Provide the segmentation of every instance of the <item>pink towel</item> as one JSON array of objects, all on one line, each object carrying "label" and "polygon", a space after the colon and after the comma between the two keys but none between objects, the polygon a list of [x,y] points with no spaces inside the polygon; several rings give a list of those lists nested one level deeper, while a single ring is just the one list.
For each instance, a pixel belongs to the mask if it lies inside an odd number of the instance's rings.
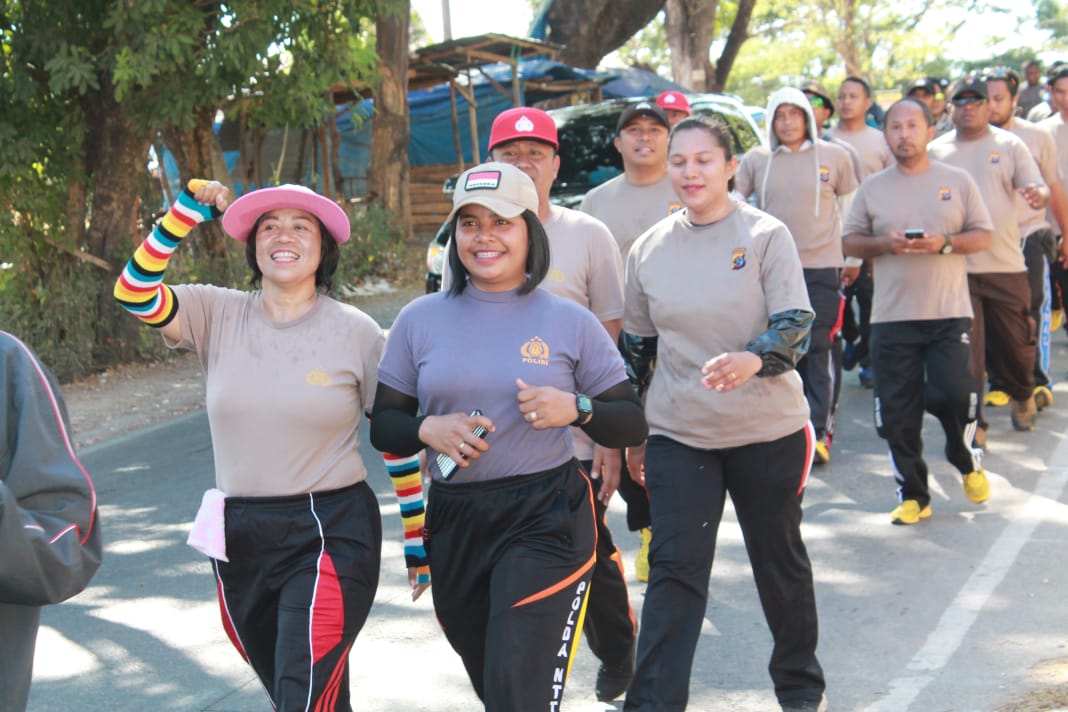
[{"label": "pink towel", "polygon": [[220,490],[214,488],[206,491],[203,496],[201,505],[197,513],[187,540],[188,545],[214,559],[227,562],[225,539],[225,519],[224,515],[226,494]]}]

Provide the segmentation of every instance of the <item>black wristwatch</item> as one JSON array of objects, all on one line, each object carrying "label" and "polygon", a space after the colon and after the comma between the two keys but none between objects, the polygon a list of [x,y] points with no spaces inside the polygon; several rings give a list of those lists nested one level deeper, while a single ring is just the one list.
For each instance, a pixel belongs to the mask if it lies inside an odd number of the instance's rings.
[{"label": "black wristwatch", "polygon": [[944,255],[952,253],[953,249],[953,245],[951,236],[947,232],[944,236],[944,244],[940,251],[940,253]]},{"label": "black wristwatch", "polygon": [[576,405],[578,415],[576,419],[572,424],[574,426],[582,426],[588,424],[593,415],[593,410],[592,401],[587,395],[580,393],[575,393]]}]

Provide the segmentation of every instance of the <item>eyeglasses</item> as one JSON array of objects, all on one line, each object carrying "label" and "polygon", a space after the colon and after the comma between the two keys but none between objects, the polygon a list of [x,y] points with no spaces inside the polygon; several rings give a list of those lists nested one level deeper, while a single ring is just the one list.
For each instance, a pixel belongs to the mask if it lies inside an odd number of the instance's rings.
[{"label": "eyeglasses", "polygon": [[962,96],[954,97],[951,101],[954,106],[961,107],[971,104],[980,104],[986,101],[986,98],[978,95],[966,95]]},{"label": "eyeglasses", "polygon": [[815,95],[809,95],[808,97],[810,105],[814,108],[825,108],[826,105],[824,100],[822,97]]}]

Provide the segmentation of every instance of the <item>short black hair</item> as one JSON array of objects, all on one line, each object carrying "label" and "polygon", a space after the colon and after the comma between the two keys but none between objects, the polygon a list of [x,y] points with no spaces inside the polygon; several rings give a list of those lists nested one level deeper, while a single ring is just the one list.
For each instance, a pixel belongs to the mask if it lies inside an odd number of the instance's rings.
[{"label": "short black hair", "polygon": [[906,97],[896,101],[886,110],[885,114],[884,133],[889,123],[889,118],[893,110],[900,105],[907,104],[921,108],[922,112],[928,127],[934,126],[935,122],[933,114],[927,104],[915,98],[910,97]]},{"label": "short black hair", "polygon": [[1040,69],[1041,67],[1040,63],[1036,59],[1032,58],[1025,61],[1022,66],[1022,70],[1026,72],[1032,66]]},{"label": "short black hair", "polygon": [[843,85],[847,82],[853,82],[862,86],[866,97],[870,98],[872,94],[869,82],[861,77],[853,75],[850,75],[845,78],[842,83]]},{"label": "short black hair", "polygon": [[[527,208],[521,215],[527,227],[528,251],[525,267],[527,278],[518,291],[518,295],[525,295],[537,288],[547,275],[550,261],[550,250],[548,237],[543,226],[535,213]],[[458,211],[451,221],[450,230],[452,237],[449,244],[447,258],[452,280],[448,292],[449,297],[461,295],[467,285],[469,273],[459,258],[457,244],[457,223],[461,215]]]},{"label": "short black hair", "polygon": [[1047,71],[1047,85],[1049,88],[1053,88],[1057,80],[1068,77],[1068,64],[1060,61],[1056,61],[1051,65]]},{"label": "short black hair", "polygon": [[1014,97],[1017,95],[1020,82],[1019,74],[1010,68],[1004,66],[988,67],[982,73],[982,80],[988,84],[992,81],[1001,81],[1005,82],[1008,88],[1010,95]]},{"label": "short black hair", "polygon": [[[338,266],[340,253],[338,244],[321,220],[315,216],[320,231],[321,249],[320,261],[315,274],[315,286],[325,294],[330,294],[333,287],[333,278]],[[263,275],[256,258],[256,237],[258,226],[265,216],[261,215],[254,224],[247,239],[245,253],[246,261],[252,272],[249,283],[253,287],[258,287]]]},{"label": "short black hair", "polygon": [[679,121],[671,131],[669,138],[669,151],[675,137],[679,132],[687,130],[702,130],[711,135],[719,146],[724,150],[726,160],[731,160],[733,153],[731,135],[729,130],[724,123],[713,117],[701,114],[694,114]]}]

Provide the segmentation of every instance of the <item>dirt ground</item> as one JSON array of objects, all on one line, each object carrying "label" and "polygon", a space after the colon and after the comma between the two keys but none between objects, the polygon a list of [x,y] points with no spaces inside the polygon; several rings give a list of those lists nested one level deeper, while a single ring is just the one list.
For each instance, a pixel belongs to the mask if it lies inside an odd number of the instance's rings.
[{"label": "dirt ground", "polygon": [[[83,448],[122,434],[158,423],[204,406],[204,382],[199,362],[192,353],[182,352],[159,363],[123,365],[62,386],[61,390],[66,401],[77,448]],[[391,324],[397,313],[410,300],[423,293],[423,283],[414,280],[410,283],[394,287],[382,284],[372,286],[365,291],[375,293],[363,296],[357,295],[347,299],[374,318],[385,328]]]}]

